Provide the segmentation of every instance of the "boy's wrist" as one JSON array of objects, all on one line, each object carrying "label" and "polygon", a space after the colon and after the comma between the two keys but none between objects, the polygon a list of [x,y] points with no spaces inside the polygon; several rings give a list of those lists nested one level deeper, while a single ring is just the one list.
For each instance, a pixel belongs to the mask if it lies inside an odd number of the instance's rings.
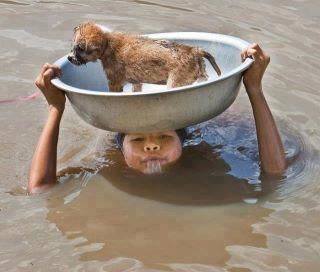
[{"label": "boy's wrist", "polygon": [[49,105],[49,114],[52,114],[62,116],[62,115],[64,111],[64,106]]},{"label": "boy's wrist", "polygon": [[246,89],[248,96],[252,106],[254,105],[258,105],[262,102],[265,101],[265,98],[261,87],[253,87],[255,88]]},{"label": "boy's wrist", "polygon": [[251,95],[257,94],[261,94],[263,93],[262,90],[262,85],[261,83],[259,84],[244,84],[245,86],[246,92]]}]

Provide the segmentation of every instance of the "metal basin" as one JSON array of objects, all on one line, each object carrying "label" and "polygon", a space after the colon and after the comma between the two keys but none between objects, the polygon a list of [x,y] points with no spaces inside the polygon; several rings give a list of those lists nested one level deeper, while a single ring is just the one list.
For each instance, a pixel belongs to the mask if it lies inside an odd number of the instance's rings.
[{"label": "metal basin", "polygon": [[206,62],[207,71],[209,76],[207,81],[173,89],[167,90],[165,85],[144,84],[142,92],[132,92],[130,84],[126,84],[124,92],[120,93],[109,92],[107,88],[107,81],[100,62],[80,66],[76,66],[70,63],[65,56],[60,59],[55,63],[63,69],[63,76],[52,80],[53,84],[59,88],[66,91],[66,95],[77,114],[85,121],[98,128],[111,131],[126,132],[155,132],[171,130],[185,127],[211,119],[226,110],[233,102],[238,94],[241,82],[242,74],[252,63],[252,59],[246,59],[242,64],[240,54],[241,50],[250,44],[238,38],[219,34],[191,32],[174,32],[145,35],[153,39],[161,39],[172,40],[182,43],[201,47],[214,55],[219,66],[222,71],[222,75],[218,77],[210,64]]}]

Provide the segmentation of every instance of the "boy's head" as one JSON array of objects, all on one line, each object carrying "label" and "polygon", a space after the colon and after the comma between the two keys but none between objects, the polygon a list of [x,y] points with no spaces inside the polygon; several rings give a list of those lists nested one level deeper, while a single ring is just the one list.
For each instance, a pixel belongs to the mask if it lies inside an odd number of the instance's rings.
[{"label": "boy's head", "polygon": [[180,158],[182,151],[182,146],[186,136],[186,130],[184,129],[173,131],[169,131],[157,133],[139,134],[125,134],[119,133],[116,138],[119,146],[121,147],[127,165],[132,168],[144,173],[150,173],[159,172],[165,166],[173,163]]}]

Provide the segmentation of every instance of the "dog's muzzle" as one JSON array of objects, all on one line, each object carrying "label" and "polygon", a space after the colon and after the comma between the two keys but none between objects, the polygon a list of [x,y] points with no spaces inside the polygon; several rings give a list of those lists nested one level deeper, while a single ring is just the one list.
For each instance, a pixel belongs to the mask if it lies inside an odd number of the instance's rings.
[{"label": "dog's muzzle", "polygon": [[80,56],[76,54],[76,56],[72,51],[67,57],[68,60],[73,64],[78,66],[81,65],[86,64],[86,61]]}]

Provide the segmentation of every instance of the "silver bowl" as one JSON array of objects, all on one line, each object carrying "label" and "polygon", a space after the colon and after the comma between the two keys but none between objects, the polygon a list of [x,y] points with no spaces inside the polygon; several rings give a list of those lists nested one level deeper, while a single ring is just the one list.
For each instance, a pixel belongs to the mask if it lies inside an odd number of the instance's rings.
[{"label": "silver bowl", "polygon": [[200,47],[213,54],[223,74],[219,78],[210,64],[206,61],[207,72],[210,77],[207,81],[186,86],[167,90],[165,85],[144,84],[142,92],[132,92],[130,84],[125,85],[124,92],[118,93],[108,91],[106,76],[100,62],[90,63],[80,66],[76,66],[70,63],[65,56],[54,63],[62,68],[63,74],[60,78],[53,79],[52,83],[57,87],[65,91],[70,102],[75,111],[83,120],[96,127],[104,130],[130,133],[147,132],[157,132],[178,129],[208,120],[218,115],[227,109],[234,101],[239,91],[243,72],[251,65],[252,59],[247,59],[241,62],[240,51],[250,44],[238,38],[230,36],[210,33],[188,32],[174,32],[145,35],[149,38],[171,40],[181,43]]}]

